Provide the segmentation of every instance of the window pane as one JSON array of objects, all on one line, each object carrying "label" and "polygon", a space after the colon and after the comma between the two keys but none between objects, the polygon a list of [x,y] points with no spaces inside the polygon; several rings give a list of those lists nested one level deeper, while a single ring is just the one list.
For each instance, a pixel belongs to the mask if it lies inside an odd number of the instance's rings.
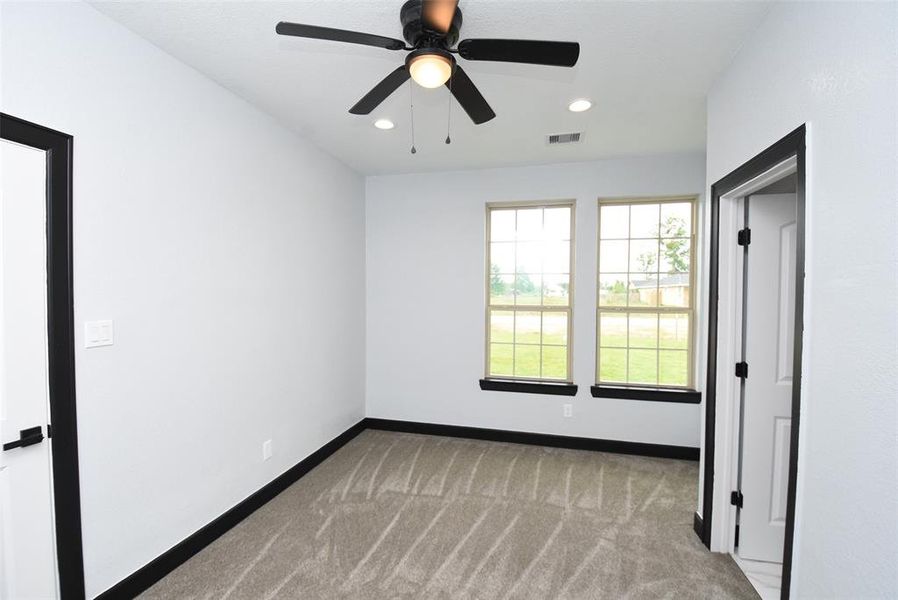
[{"label": "window pane", "polygon": [[568,207],[561,207],[559,208],[548,208],[544,210],[544,235],[546,240],[570,240],[571,209]]},{"label": "window pane", "polygon": [[515,237],[515,210],[492,210],[490,213],[490,240],[494,242],[505,241],[514,241]]},{"label": "window pane", "polygon": [[543,267],[542,271],[546,273],[568,273],[570,270],[570,242],[546,242],[544,248]]},{"label": "window pane", "polygon": [[658,338],[658,314],[650,314],[630,313],[628,330],[629,334],[629,348],[657,348]]},{"label": "window pane", "polygon": [[627,276],[622,274],[602,274],[599,278],[599,306],[627,306]]},{"label": "window pane", "polygon": [[657,275],[651,274],[631,274],[629,284],[629,306],[648,307],[655,307],[658,303],[658,280]]},{"label": "window pane", "polygon": [[567,379],[567,348],[564,346],[542,346],[542,377],[546,378],[563,379]]},{"label": "window pane", "polygon": [[658,240],[635,240],[630,242],[630,250],[629,271],[632,273],[657,273],[659,265],[658,262]]},{"label": "window pane", "polygon": [[490,305],[514,305],[514,275],[501,275],[493,272],[490,277]]},{"label": "window pane", "polygon": [[491,272],[502,273],[508,273],[510,274],[515,272],[515,247],[514,243],[506,242],[490,243],[490,261]]},{"label": "window pane", "polygon": [[599,353],[599,380],[605,382],[627,382],[626,374],[627,350],[623,349],[618,349],[600,348]]},{"label": "window pane", "polygon": [[661,229],[660,233],[661,237],[687,237],[691,235],[692,222],[692,204],[688,202],[681,203],[666,203],[661,205]]},{"label": "window pane", "polygon": [[607,239],[627,239],[629,227],[629,205],[602,205],[600,215],[600,238],[604,240]]},{"label": "window pane", "polygon": [[542,320],[542,344],[566,345],[568,328],[567,314],[563,312],[544,312]]},{"label": "window pane", "polygon": [[601,347],[611,346],[615,347],[626,348],[627,344],[627,315],[623,313],[600,313],[600,330],[599,343]]},{"label": "window pane", "polygon": [[513,360],[514,346],[510,344],[490,344],[490,363],[489,374],[497,376],[513,376]]},{"label": "window pane", "polygon": [[653,385],[657,384],[657,366],[658,352],[654,350],[635,349],[631,349],[628,354],[628,379],[630,383],[643,384],[649,384]]},{"label": "window pane", "polygon": [[660,204],[653,204],[635,203],[630,206],[630,238],[645,238],[658,237],[660,216]]},{"label": "window pane", "polygon": [[599,259],[597,335],[599,381],[654,386],[685,386],[691,384],[688,369],[692,356],[691,339],[692,317],[688,311],[692,306],[691,272],[693,268],[692,246],[694,201],[663,202],[663,201],[622,204],[599,204]]},{"label": "window pane", "polygon": [[623,272],[628,272],[628,241],[603,241],[600,243],[599,254],[600,272],[608,273]]},{"label": "window pane", "polygon": [[[568,380],[569,315],[566,310],[545,310],[541,307],[570,307],[571,266],[572,206],[535,207],[491,208],[488,247],[490,255],[488,276],[489,300],[487,331],[488,339],[488,375]],[[622,240],[621,273],[626,273],[628,241]],[[626,288],[624,284],[622,298],[626,298]],[[626,275],[619,275],[621,279],[626,283]]]},{"label": "window pane", "polygon": [[517,219],[516,228],[518,241],[542,241],[543,217],[543,208],[535,208],[533,209],[521,209],[517,210]]},{"label": "window pane", "polygon": [[569,275],[565,274],[557,275],[553,274],[543,275],[543,297],[542,301],[544,305],[565,306],[569,304]]},{"label": "window pane", "polygon": [[536,345],[514,345],[515,353],[514,376],[521,377],[536,378],[540,377],[540,346]]},{"label": "window pane", "polygon": [[688,307],[690,299],[690,289],[689,274],[683,272],[682,274],[662,275],[659,282],[659,302],[660,306],[671,307]]},{"label": "window pane", "polygon": [[542,265],[544,252],[542,243],[538,242],[519,242],[516,246],[516,263],[514,272],[519,273],[530,273],[537,274],[542,272]]},{"label": "window pane", "polygon": [[679,238],[677,239],[662,239],[660,242],[660,273],[685,273],[689,272],[690,262],[690,239]]},{"label": "window pane", "polygon": [[514,340],[514,312],[510,311],[490,311],[490,342],[512,343]]},{"label": "window pane", "polygon": [[516,313],[515,326],[515,343],[518,344],[524,343],[539,344],[541,335],[541,314],[538,312],[524,312],[520,311]]},{"label": "window pane", "polygon": [[688,356],[686,351],[665,351],[661,350],[659,354],[659,384],[664,385],[684,386],[688,385]]},{"label": "window pane", "polygon": [[540,275],[533,275],[525,273],[520,273],[515,276],[514,285],[516,296],[516,305],[539,305],[542,297],[542,279]]},{"label": "window pane", "polygon": [[660,316],[659,337],[659,347],[669,349],[687,349],[689,337],[689,318],[687,313],[678,314],[663,314]]}]

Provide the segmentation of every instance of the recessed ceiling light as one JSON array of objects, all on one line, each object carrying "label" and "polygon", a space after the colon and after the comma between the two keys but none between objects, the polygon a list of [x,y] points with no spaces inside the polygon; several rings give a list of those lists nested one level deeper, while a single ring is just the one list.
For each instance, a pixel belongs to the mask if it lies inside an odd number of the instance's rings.
[{"label": "recessed ceiling light", "polygon": [[587,99],[578,99],[570,102],[568,109],[572,112],[583,112],[590,109],[592,105],[591,101]]},{"label": "recessed ceiling light", "polygon": [[379,119],[375,121],[374,126],[379,129],[384,130],[388,130],[393,129],[395,125],[391,120],[387,119]]}]

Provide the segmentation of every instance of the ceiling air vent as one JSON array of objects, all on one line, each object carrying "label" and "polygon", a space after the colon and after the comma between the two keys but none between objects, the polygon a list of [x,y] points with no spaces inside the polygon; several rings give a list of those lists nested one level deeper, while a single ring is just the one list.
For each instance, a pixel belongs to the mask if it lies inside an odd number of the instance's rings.
[{"label": "ceiling air vent", "polygon": [[556,145],[577,143],[581,142],[582,132],[573,132],[571,133],[552,134],[547,136],[547,145]]}]

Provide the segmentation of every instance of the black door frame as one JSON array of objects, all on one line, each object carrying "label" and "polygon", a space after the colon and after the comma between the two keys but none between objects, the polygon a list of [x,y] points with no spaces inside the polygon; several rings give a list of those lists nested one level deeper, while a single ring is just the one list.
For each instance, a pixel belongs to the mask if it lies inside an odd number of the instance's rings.
[{"label": "black door frame", "polygon": [[[792,393],[790,451],[781,595],[782,600],[788,600],[791,581],[800,411],[805,259],[805,184],[806,126],[804,124],[711,186],[710,250],[709,271],[709,311],[707,377],[705,393],[705,413],[703,506],[701,518],[696,518],[695,528],[705,546],[710,549],[714,488],[715,433],[717,362],[719,269],[719,220],[720,198],[741,185],[760,175],[791,157],[796,157],[797,177],[796,197],[797,203],[796,278]],[[728,369],[733,365],[723,365]]]},{"label": "black door frame", "polygon": [[75,388],[72,247],[72,191],[73,137],[0,112],[0,138],[46,152],[47,202],[48,358],[49,396],[52,444],[52,461],[57,561],[61,599],[66,600],[79,600],[85,597],[82,542]]}]

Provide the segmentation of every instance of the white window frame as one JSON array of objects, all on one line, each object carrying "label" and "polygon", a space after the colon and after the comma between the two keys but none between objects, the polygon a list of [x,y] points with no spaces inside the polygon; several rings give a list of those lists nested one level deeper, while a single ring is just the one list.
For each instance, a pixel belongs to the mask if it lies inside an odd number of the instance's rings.
[{"label": "white window frame", "polygon": [[[698,224],[698,196],[694,195],[681,196],[631,197],[598,198],[596,239],[597,243],[596,282],[596,345],[595,380],[597,386],[622,386],[649,389],[672,389],[695,390],[695,334],[697,325],[696,320],[696,281],[697,259],[696,235]],[[612,205],[657,204],[684,203],[688,201],[691,205],[689,276],[689,307],[679,307],[601,306],[600,301],[601,259],[601,207]],[[603,312],[626,314],[632,313],[655,314],[687,314],[689,321],[687,348],[687,385],[637,383],[614,381],[603,381],[600,376],[601,354],[601,316]],[[627,369],[627,379],[629,379],[629,359]],[[627,237],[628,241],[641,238],[633,238]],[[630,351],[629,340],[626,349]]]},{"label": "white window frame", "polygon": [[[490,202],[486,204],[485,237],[486,241],[485,282],[485,344],[484,367],[485,377],[492,380],[537,382],[550,383],[573,383],[573,333],[574,265],[574,259],[576,244],[575,227],[576,201],[571,199],[509,202]],[[494,210],[508,210],[568,207],[570,212],[569,269],[568,302],[567,306],[557,305],[490,305],[491,256],[491,215]],[[567,377],[563,379],[542,377],[524,377],[512,375],[490,375],[490,338],[491,334],[490,317],[491,310],[499,310],[513,312],[564,312],[567,317],[567,344],[566,363]]]}]

